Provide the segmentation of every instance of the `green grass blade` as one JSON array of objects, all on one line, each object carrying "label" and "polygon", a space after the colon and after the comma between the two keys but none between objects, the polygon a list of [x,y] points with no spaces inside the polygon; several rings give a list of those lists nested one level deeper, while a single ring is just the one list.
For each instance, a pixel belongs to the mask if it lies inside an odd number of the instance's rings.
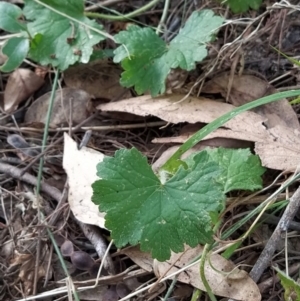
[{"label": "green grass blade", "polygon": [[209,134],[227,122],[243,112],[250,110],[259,106],[280,100],[284,98],[296,96],[300,95],[300,90],[292,90],[290,91],[281,92],[271,95],[267,96],[243,105],[221,116],[210,123],[190,137],[169,159],[161,168],[161,170],[165,170],[169,172],[174,173],[182,163],[179,159],[180,159],[181,155],[194,146]]}]

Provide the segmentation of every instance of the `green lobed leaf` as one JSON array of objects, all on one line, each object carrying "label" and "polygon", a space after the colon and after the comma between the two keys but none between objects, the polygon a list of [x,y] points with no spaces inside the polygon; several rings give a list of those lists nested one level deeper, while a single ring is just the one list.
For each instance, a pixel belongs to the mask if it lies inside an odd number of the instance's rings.
[{"label": "green lobed leaf", "polygon": [[[70,0],[66,1],[54,0],[40,1],[55,9],[64,15],[59,14],[37,3],[33,0],[25,0],[24,13],[27,19],[32,20],[28,25],[28,30],[33,39],[29,55],[32,59],[43,65],[51,65],[57,67],[61,70],[65,70],[71,65],[77,62],[86,63],[88,62],[93,51],[93,46],[103,40],[104,36],[84,26],[85,25],[101,30],[102,26],[84,16],[84,4],[82,0]],[[76,19],[76,21],[69,20],[68,16]]]},{"label": "green lobed leaf", "polygon": [[17,33],[26,30],[26,25],[21,23],[19,20],[23,13],[21,9],[17,6],[10,3],[4,2],[0,2],[0,28],[8,32],[15,33]]},{"label": "green lobed leaf", "polygon": [[224,18],[219,16],[215,16],[213,10],[203,10],[198,12],[194,12],[190,17],[183,28],[180,30],[178,35],[171,41],[170,45],[170,49],[168,54],[173,61],[172,68],[180,67],[182,69],[190,71],[195,68],[195,62],[199,62],[203,60],[207,55],[206,44],[214,40],[217,31],[224,21]]},{"label": "green lobed leaf", "polygon": [[142,251],[151,251],[154,258],[163,261],[170,257],[171,251],[182,252],[185,243],[193,247],[200,243],[207,243],[212,242],[212,224],[210,212],[217,212],[223,207],[224,195],[221,191],[222,187],[214,181],[220,173],[220,167],[212,161],[206,152],[201,152],[190,161],[187,170],[180,167],[176,174],[163,184],[153,172],[145,157],[135,149],[123,149],[116,152],[114,157],[107,157],[97,166],[98,176],[102,179],[97,181],[92,185],[94,193],[92,198],[94,203],[98,205],[101,212],[106,212],[106,227],[112,231],[111,235],[119,248],[128,244],[135,245],[140,243]]},{"label": "green lobed leaf", "polygon": [[207,151],[211,159],[222,167],[223,172],[221,174],[218,181],[223,185],[224,189],[224,193],[234,190],[256,190],[262,188],[262,180],[261,175],[265,172],[265,168],[262,167],[259,157],[255,155],[251,154],[250,149],[237,149],[215,148]]},{"label": "green lobed leaf", "polygon": [[121,84],[127,87],[134,86],[137,93],[141,94],[149,90],[153,97],[165,92],[165,80],[171,69],[179,67],[186,70],[191,70],[195,67],[195,63],[203,60],[207,55],[206,44],[214,39],[218,29],[225,20],[221,17],[217,16],[210,10],[204,10],[199,12],[197,11],[192,14],[177,36],[168,45],[149,28],[141,28],[135,25],[129,27],[127,31],[123,31],[115,36],[116,41],[123,45],[118,47],[115,51],[114,62],[122,62],[123,71],[121,80]]},{"label": "green lobed leaf", "polygon": [[242,13],[248,11],[251,7],[251,9],[258,10],[261,4],[262,4],[262,0],[227,0],[223,1],[224,0],[219,0],[220,2],[222,1],[222,3],[227,4],[234,13]]},{"label": "green lobed leaf", "polygon": [[300,300],[300,285],[293,279],[277,268],[275,268],[278,274],[277,274],[281,281],[281,285],[283,286],[284,290],[284,300],[288,301],[291,300]]},{"label": "green lobed leaf", "polygon": [[9,39],[5,44],[2,49],[2,53],[8,57],[7,61],[0,67],[1,72],[10,72],[14,70],[21,65],[21,64],[26,57],[28,53],[29,49],[29,42],[28,38],[24,37],[16,37]]},{"label": "green lobed leaf", "polygon": [[157,36],[153,30],[149,28],[141,28],[135,25],[131,25],[127,31],[123,31],[116,35],[115,38],[118,43],[126,45],[126,48],[122,45],[115,50],[114,62],[118,63],[122,61],[122,66],[125,71],[122,73],[121,84],[126,87],[135,86],[136,93],[141,94],[148,90],[155,95],[159,94],[161,87],[164,83],[166,77],[170,70],[169,66],[167,65],[162,57],[165,52],[167,52],[167,47],[163,40]]}]

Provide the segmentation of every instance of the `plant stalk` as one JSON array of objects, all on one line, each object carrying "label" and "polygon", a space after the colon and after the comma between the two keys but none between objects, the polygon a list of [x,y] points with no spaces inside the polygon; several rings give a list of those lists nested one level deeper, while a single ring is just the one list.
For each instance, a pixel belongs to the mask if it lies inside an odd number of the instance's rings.
[{"label": "plant stalk", "polygon": [[84,12],[85,16],[92,18],[96,18],[108,20],[117,21],[124,21],[134,17],[146,11],[152,7],[161,0],[152,0],[152,1],[134,11],[127,14],[123,15],[117,12],[115,13],[119,15],[112,15],[99,13],[91,12]]}]

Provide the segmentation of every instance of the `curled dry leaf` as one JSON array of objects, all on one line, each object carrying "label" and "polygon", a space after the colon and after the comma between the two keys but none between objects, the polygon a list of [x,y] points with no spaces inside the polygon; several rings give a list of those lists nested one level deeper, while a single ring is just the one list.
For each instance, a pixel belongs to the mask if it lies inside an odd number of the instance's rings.
[{"label": "curled dry leaf", "polygon": [[[206,137],[196,145],[190,149],[181,156],[181,159],[185,159],[191,154],[202,150],[208,147],[212,147],[213,148],[217,147],[230,148],[244,148],[251,147],[252,143],[251,142],[233,139],[227,138],[222,138],[216,137],[211,139],[208,137],[211,137],[219,131],[217,130],[210,135]],[[154,143],[161,143],[165,144],[170,143],[183,143],[192,135],[197,131],[202,128],[198,124],[189,124],[183,127],[180,132],[179,136],[172,137],[168,137],[156,138],[151,141]],[[178,150],[179,146],[171,146],[163,152],[161,156],[152,164],[152,168],[156,173],[164,163]]]},{"label": "curled dry leaf", "polygon": [[36,91],[44,84],[44,80],[29,69],[20,69],[22,68],[16,70],[9,76],[6,87],[4,93],[4,110],[9,113],[10,113],[17,109],[19,104],[26,99]]},{"label": "curled dry leaf", "polygon": [[[281,124],[274,127],[269,128],[265,126],[266,118],[256,113],[247,111],[237,116],[209,135],[204,139],[221,138],[227,138],[256,142],[255,152],[260,156],[263,166],[274,169],[295,171],[300,161],[300,131],[298,128],[294,129]],[[168,95],[155,98],[148,96],[143,96],[124,100],[117,102],[99,105],[97,108],[103,111],[113,111],[126,112],[144,116],[153,115],[172,123],[177,123],[184,122],[195,123],[200,122],[205,123],[209,123],[226,113],[236,108],[229,104],[214,101],[204,98],[189,97],[184,101],[178,102],[185,96],[181,95]],[[172,138],[171,142],[185,142],[185,139],[179,138]],[[169,141],[156,139],[155,142],[169,142]],[[191,133],[186,136],[186,138],[190,137]],[[273,121],[280,117],[277,116]]]},{"label": "curled dry leaf", "polygon": [[[228,91],[229,92],[228,101],[235,106],[239,106],[262,97],[279,92],[274,87],[270,86],[267,81],[252,75],[240,75],[242,76],[235,75],[232,79],[228,73],[228,71],[217,75],[212,79],[206,83],[201,92],[212,93],[221,93],[223,97],[227,98]],[[296,114],[286,99],[282,99],[282,100],[270,103],[266,105],[253,109],[253,111],[268,119],[265,123],[269,128],[279,125],[287,126],[294,129],[299,129],[299,122]],[[232,81],[232,85],[230,87],[230,81]]]},{"label": "curled dry leaf", "polygon": [[97,180],[99,179],[96,173],[96,165],[104,159],[104,155],[90,148],[84,147],[78,150],[76,142],[72,140],[69,135],[65,133],[64,136],[64,145],[63,166],[68,176],[69,192],[68,200],[71,210],[76,218],[83,223],[96,225],[102,228],[105,228],[104,223],[105,223],[104,214],[99,212],[98,206],[95,205],[91,200],[93,192],[91,185]]},{"label": "curled dry leaf", "polygon": [[[220,296],[243,301],[261,301],[261,296],[259,290],[255,282],[249,277],[247,273],[236,268],[234,264],[217,254],[210,255],[210,263],[206,260],[205,267],[205,276],[214,294]],[[173,253],[169,261],[163,262],[154,261],[154,271],[157,277],[170,275],[186,265],[203,252],[203,246],[199,246],[192,249],[190,247],[186,247],[185,252],[177,254]],[[199,272],[199,262],[178,275],[178,281],[189,284],[200,290],[206,291],[202,281],[201,280]]]},{"label": "curled dry leaf", "polygon": [[[91,96],[86,92],[82,90],[69,88],[64,88],[56,91],[55,96],[52,113],[50,121],[50,126],[54,127],[63,125],[67,125],[71,123],[70,121],[72,120],[72,126],[80,123],[90,116],[92,109]],[[27,111],[25,115],[25,123],[46,123],[47,113],[50,101],[51,92],[45,94],[33,102]]]}]

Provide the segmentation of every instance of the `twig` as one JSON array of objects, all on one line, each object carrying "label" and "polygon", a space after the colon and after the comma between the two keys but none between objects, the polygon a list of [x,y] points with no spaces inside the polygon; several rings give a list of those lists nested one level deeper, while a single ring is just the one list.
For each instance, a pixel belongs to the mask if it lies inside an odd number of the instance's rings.
[{"label": "twig", "polygon": [[[35,157],[23,170],[21,174],[22,175],[35,163],[43,156],[44,156],[46,152],[50,150],[53,146],[58,144],[62,142],[64,138],[64,136],[62,136],[59,138],[46,148],[45,149],[45,150]],[[95,113],[79,124],[73,129],[72,128],[72,133],[80,128],[82,125],[96,117],[98,114],[99,113]],[[0,128],[1,130],[1,126]]]},{"label": "twig", "polygon": [[[33,176],[28,173],[21,175],[22,171],[19,168],[0,162],[0,172],[4,173],[16,179],[21,180],[34,186],[38,185],[37,184],[37,178]],[[58,207],[60,207],[64,202],[66,198],[66,190],[63,195],[58,189],[45,183],[41,182],[40,187],[41,191],[46,193],[58,202]],[[104,263],[104,267],[111,272],[113,272],[113,264],[110,256],[107,256]],[[97,243],[103,245],[104,243],[103,238],[97,235],[93,232],[93,239],[89,238],[93,244],[93,240],[100,239]],[[57,217],[54,220],[54,217],[50,219],[50,220],[48,225],[53,225]],[[101,259],[101,251],[99,255],[99,248],[96,251]],[[103,247],[102,250],[103,252]]]},{"label": "twig", "polygon": [[[148,122],[133,124],[110,125],[106,126],[82,126],[82,124],[71,128],[72,132],[81,130],[82,131],[90,130],[97,131],[103,131],[119,129],[129,129],[147,127],[165,126],[168,123],[164,121],[154,121],[152,122]],[[43,133],[45,129],[41,128],[19,127],[20,128],[5,126],[0,126],[0,129],[9,131],[30,132]],[[49,129],[49,132],[66,132],[70,130],[70,128],[68,127],[59,127],[55,129]]]},{"label": "twig", "polygon": [[297,212],[300,207],[300,188],[299,186],[294,194],[291,198],[288,205],[277,226],[265,247],[251,271],[249,275],[256,283],[260,279],[261,275],[268,266],[277,247],[282,238],[281,233],[287,229],[288,229],[289,224],[293,219]]},{"label": "twig", "polygon": [[[258,287],[261,293],[263,293],[267,291],[269,289],[275,284],[279,282],[280,282],[280,278],[278,276],[273,275],[259,284]],[[299,271],[300,265],[300,263],[298,262],[289,267],[289,276],[291,276],[295,274]],[[287,272],[285,271],[284,271],[285,273]]]},{"label": "twig", "polygon": [[[95,249],[100,259],[103,261],[104,257],[104,255],[107,249],[107,245],[104,239],[99,231],[98,227],[96,227],[92,225],[81,223],[78,219],[77,222],[82,230],[87,239],[91,242]],[[115,270],[113,262],[110,256],[107,256],[105,261],[104,262],[104,267],[109,273],[113,275],[115,274]]]},{"label": "twig", "polygon": [[[16,179],[23,181],[32,185],[35,186],[37,185],[37,178],[28,173],[26,173],[22,174],[22,170],[18,168],[5,163],[0,162],[0,172],[4,173]],[[59,201],[61,197],[61,192],[56,188],[50,185],[45,183],[41,183],[41,191],[45,192],[47,194],[54,199],[54,200]]]}]

